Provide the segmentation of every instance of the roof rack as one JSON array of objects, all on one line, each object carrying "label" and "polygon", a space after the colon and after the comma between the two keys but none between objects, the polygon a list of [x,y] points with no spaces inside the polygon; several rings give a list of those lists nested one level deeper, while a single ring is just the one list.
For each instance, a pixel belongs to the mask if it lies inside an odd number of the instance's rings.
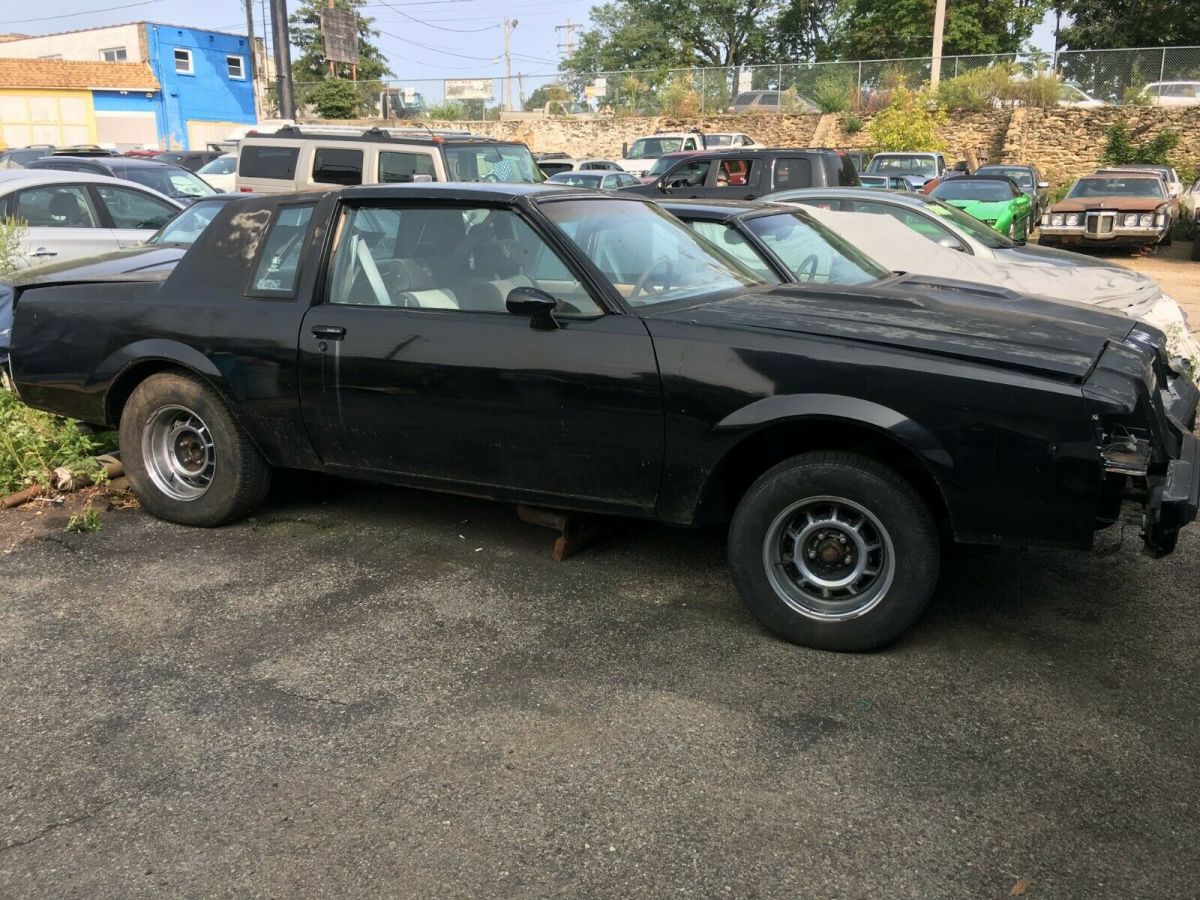
[{"label": "roof rack", "polygon": [[467,130],[443,129],[433,129],[424,127],[344,126],[332,125],[284,125],[272,131],[250,130],[246,136],[268,137],[272,136],[285,137],[312,137],[327,136],[331,137],[377,139],[418,139],[433,140],[449,138],[468,140],[496,140],[490,136],[474,133]]}]

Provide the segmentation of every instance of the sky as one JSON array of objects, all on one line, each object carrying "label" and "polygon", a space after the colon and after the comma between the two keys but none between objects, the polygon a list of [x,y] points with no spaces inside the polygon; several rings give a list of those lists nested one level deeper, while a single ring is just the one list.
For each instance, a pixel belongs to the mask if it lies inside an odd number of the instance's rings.
[{"label": "sky", "polygon": [[[501,23],[505,17],[518,20],[511,39],[512,72],[531,76],[524,85],[526,94],[545,81],[556,71],[567,35],[554,27],[569,22],[586,23],[589,9],[601,0],[368,0],[361,12],[375,18],[374,27],[381,32],[377,41],[398,81],[439,96],[442,78],[497,77],[503,75]],[[0,32],[43,34],[144,20],[245,33],[245,0],[132,0],[123,4],[114,0],[45,0],[45,16],[34,19],[31,13],[34,4],[0,4]],[[1045,48],[1053,46],[1052,18],[1035,31],[1033,44]],[[267,0],[253,0],[256,34],[264,36],[263,22]],[[299,4],[288,0],[289,12]]]}]

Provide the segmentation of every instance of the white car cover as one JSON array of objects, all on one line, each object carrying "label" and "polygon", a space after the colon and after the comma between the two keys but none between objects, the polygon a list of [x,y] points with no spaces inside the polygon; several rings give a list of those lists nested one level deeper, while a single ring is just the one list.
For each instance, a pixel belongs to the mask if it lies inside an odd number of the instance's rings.
[{"label": "white car cover", "polygon": [[1177,302],[1165,295],[1154,279],[1118,266],[1076,266],[1035,262],[1001,262],[985,260],[937,244],[888,215],[835,211],[804,205],[803,210],[889,270],[977,283],[1044,297],[1106,308],[1144,320],[1167,334],[1169,353],[1189,358],[1200,368],[1200,344],[1191,333],[1187,319]]}]

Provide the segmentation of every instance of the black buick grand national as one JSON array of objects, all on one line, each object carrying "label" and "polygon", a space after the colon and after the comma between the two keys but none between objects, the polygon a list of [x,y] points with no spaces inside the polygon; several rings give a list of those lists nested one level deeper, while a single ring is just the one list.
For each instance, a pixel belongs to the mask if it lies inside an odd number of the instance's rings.
[{"label": "black buick grand national", "polygon": [[764,283],[726,252],[640,198],[541,186],[447,184],[368,187],[231,202],[170,273],[103,281],[29,274],[16,285],[11,369],[20,397],[33,406],[118,429],[125,467],[146,509],[170,521],[213,527],[244,515],[262,500],[272,467],[308,469],[561,509],[645,517],[677,525],[729,522],[728,563],[741,594],[762,623],[789,640],[824,648],[859,649],[886,643],[916,619],[936,586],[941,550],[950,542],[1087,548],[1095,532],[1118,520],[1124,500],[1141,505],[1144,545],[1152,555],[1168,554],[1197,509],[1200,475],[1194,424],[1198,391],[1182,363],[1165,356],[1162,333],[1117,314],[888,272],[814,226],[805,283],[783,287]]}]

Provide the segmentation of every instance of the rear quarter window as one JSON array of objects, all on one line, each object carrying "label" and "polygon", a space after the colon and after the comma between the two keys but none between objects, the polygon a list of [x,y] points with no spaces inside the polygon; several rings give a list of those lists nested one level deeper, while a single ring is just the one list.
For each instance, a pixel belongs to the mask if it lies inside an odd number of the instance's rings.
[{"label": "rear quarter window", "polygon": [[266,146],[247,145],[242,147],[238,160],[238,175],[248,178],[256,178],[290,180],[294,180],[300,147]]},{"label": "rear quarter window", "polygon": [[313,182],[348,186],[362,184],[363,160],[363,151],[358,149],[319,147],[314,150],[312,176]]},{"label": "rear quarter window", "polygon": [[290,299],[294,296],[302,261],[302,253],[314,208],[313,204],[282,206],[272,218],[267,230],[247,293],[248,296]]}]

